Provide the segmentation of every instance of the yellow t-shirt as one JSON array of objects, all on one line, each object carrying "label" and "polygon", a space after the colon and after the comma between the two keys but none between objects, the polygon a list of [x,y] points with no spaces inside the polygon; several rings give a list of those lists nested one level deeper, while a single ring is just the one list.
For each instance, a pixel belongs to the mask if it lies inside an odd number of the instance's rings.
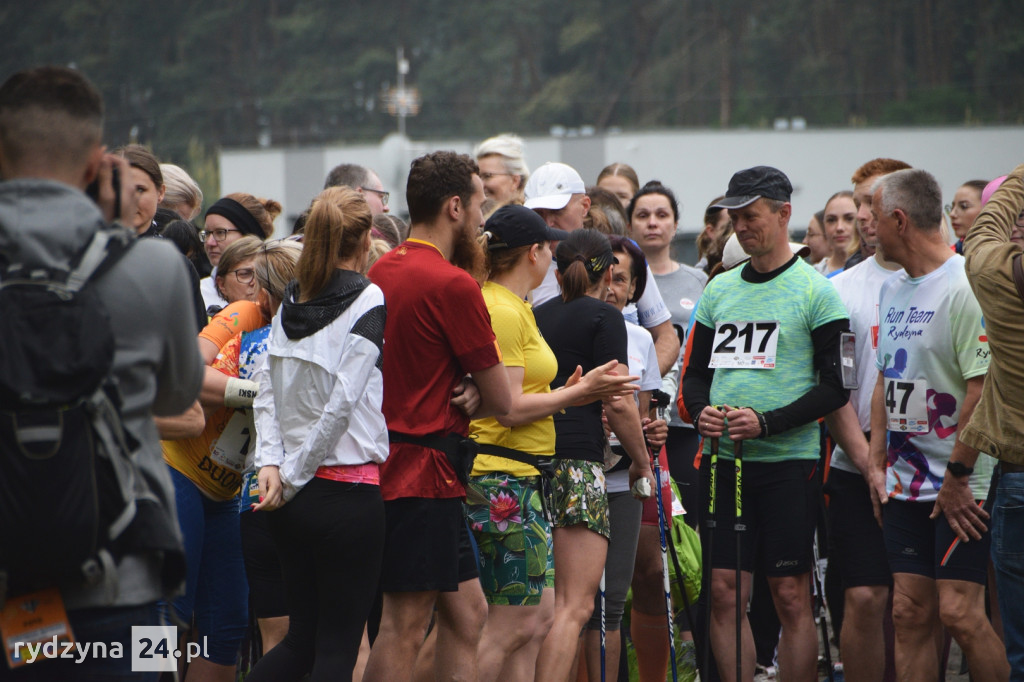
[{"label": "yellow t-shirt", "polygon": [[[557,373],[557,360],[538,329],[531,305],[503,286],[489,281],[483,285],[482,292],[505,366],[524,367],[523,394],[549,393],[551,382]],[[506,429],[494,418],[471,421],[469,434],[479,442],[503,446],[527,453],[549,457],[554,454],[555,432],[553,417],[548,416],[531,423]],[[472,476],[481,475],[491,472],[504,472],[521,477],[538,475],[538,471],[530,466],[498,456],[480,455],[475,460]]]}]

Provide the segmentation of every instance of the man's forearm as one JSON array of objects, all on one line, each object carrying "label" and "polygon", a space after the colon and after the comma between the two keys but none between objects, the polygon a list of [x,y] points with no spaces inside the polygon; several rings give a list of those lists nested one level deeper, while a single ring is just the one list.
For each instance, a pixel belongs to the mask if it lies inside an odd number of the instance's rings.
[{"label": "man's forearm", "polygon": [[978,377],[968,380],[967,391],[959,414],[956,441],[950,457],[950,462],[959,462],[968,467],[973,468],[979,456],[978,450],[963,443],[960,439],[960,433],[969,423],[972,415],[980,399],[983,382],[983,378]]},{"label": "man's forearm", "polygon": [[844,406],[825,417],[830,432],[835,440],[862,474],[867,478],[870,468],[869,444],[862,431],[858,417],[851,401],[848,401]]},{"label": "man's forearm", "polygon": [[869,446],[870,458],[870,466],[883,471],[887,468],[887,422],[883,398],[884,394],[883,379],[880,371],[872,394],[871,411],[871,438]]}]

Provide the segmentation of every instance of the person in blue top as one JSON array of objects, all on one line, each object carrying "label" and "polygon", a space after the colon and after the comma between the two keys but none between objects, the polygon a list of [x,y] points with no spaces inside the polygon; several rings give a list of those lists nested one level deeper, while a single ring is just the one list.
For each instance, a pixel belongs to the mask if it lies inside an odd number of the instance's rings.
[{"label": "person in blue top", "polygon": [[[834,286],[790,250],[788,234],[792,187],[787,176],[775,168],[760,166],[735,173],[725,197],[717,205],[728,209],[740,245],[751,261],[711,280],[698,304],[692,350],[683,385],[684,402],[709,451],[709,440],[721,439],[721,459],[732,460],[736,441],[744,444],[745,475],[741,488],[742,517],[748,529],[741,534],[741,585],[736,585],[737,545],[733,522],[735,511],[732,466],[719,467],[716,486],[717,520],[711,563],[711,643],[723,679],[736,679],[736,599],[747,604],[756,557],[758,570],[765,573],[782,626],[779,647],[779,665],[791,679],[814,679],[818,645],[811,608],[812,540],[820,497],[818,419],[847,403],[849,392],[842,383],[841,337],[849,328],[847,313]],[[745,680],[753,676],[755,653],[749,624],[745,617],[742,626],[742,664]],[[703,505],[706,509],[708,491],[705,485]]]}]

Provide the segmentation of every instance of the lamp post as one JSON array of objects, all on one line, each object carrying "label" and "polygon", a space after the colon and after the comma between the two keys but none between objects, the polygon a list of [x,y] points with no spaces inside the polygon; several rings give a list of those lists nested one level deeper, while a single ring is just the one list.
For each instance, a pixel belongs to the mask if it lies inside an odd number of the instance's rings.
[{"label": "lamp post", "polygon": [[398,133],[405,138],[406,131],[405,120],[407,116],[414,116],[418,114],[420,105],[420,99],[417,87],[407,88],[405,84],[405,77],[409,71],[409,61],[404,58],[404,48],[398,47],[396,51],[397,73],[397,86],[388,90],[385,96],[385,105],[389,114],[398,118]]}]

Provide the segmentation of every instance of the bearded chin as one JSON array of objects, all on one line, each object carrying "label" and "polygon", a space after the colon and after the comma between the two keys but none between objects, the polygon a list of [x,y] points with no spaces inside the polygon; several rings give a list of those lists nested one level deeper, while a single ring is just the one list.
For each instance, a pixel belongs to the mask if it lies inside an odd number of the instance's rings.
[{"label": "bearded chin", "polygon": [[474,227],[464,225],[457,232],[450,261],[454,265],[468,272],[481,286],[487,277],[486,260],[486,255],[477,235],[477,231]]}]

